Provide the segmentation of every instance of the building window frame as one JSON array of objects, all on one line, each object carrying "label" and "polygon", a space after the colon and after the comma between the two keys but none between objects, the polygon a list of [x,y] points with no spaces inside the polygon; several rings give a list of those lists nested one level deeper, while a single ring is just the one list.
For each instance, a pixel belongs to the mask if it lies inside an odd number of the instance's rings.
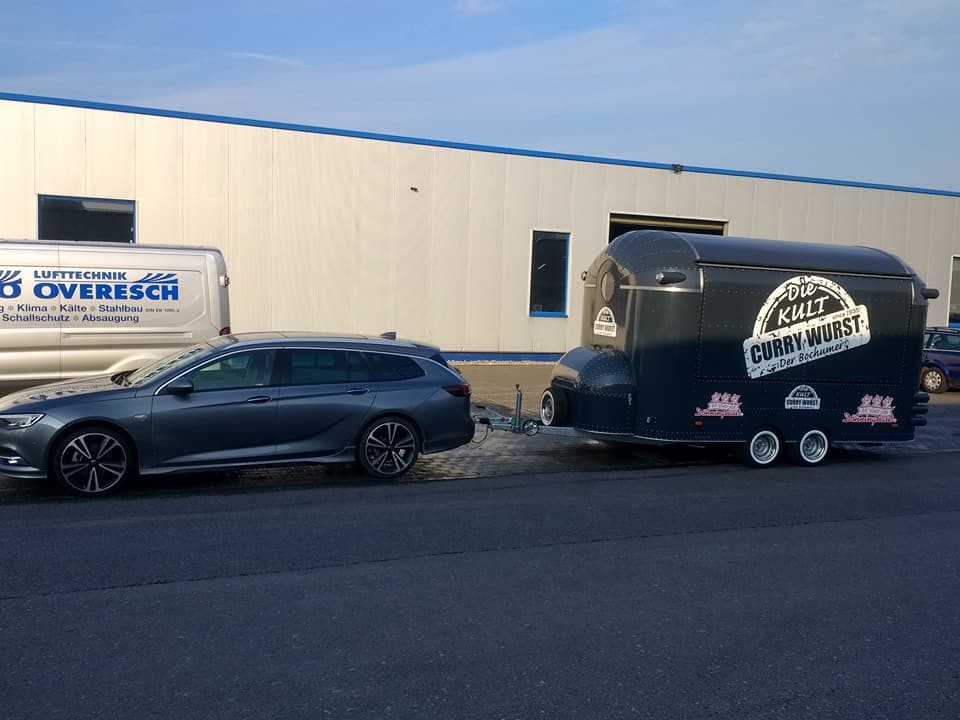
[{"label": "building window frame", "polygon": [[[530,270],[527,296],[528,300],[528,312],[530,317],[551,318],[568,318],[568,313],[570,278],[570,254],[572,235],[570,230],[535,228],[531,230],[529,264]],[[537,304],[542,308],[543,303],[534,303],[538,267],[535,261],[544,259],[541,252],[539,259],[537,249],[538,241],[563,241],[563,270],[562,274],[563,296],[562,303],[559,309],[553,310],[534,309]]]},{"label": "building window frame", "polygon": [[[137,202],[131,199],[64,195],[37,193],[37,238],[63,242],[88,242],[92,241],[105,242],[120,245],[135,245],[137,241]],[[122,212],[130,217],[130,232],[129,239],[116,239],[94,235],[89,237],[70,238],[66,237],[52,237],[53,234],[63,234],[49,228],[49,223],[44,220],[44,207],[45,201],[63,201],[80,203],[80,205],[89,204],[92,212],[121,214],[119,208],[129,208],[129,213]],[[116,209],[107,209],[111,204]],[[102,207],[96,209],[97,204]]]},{"label": "building window frame", "polygon": [[947,324],[951,327],[960,327],[960,255],[951,255],[950,276],[948,285],[947,298]]}]

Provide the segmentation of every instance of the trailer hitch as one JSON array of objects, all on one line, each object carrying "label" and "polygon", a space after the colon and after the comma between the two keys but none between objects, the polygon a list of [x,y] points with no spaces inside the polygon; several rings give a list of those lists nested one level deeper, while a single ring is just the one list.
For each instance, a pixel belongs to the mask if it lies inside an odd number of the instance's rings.
[{"label": "trailer hitch", "polygon": [[521,414],[523,394],[520,385],[516,383],[515,414],[512,418],[483,406],[477,406],[478,410],[485,411],[484,415],[473,415],[472,418],[476,424],[487,426],[492,430],[501,430],[531,436],[536,435],[540,429],[540,423],[533,419],[524,419]]}]

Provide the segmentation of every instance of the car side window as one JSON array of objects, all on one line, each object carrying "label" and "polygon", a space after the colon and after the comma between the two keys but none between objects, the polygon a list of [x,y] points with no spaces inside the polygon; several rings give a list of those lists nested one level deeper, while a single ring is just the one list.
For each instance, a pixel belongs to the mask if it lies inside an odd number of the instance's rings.
[{"label": "car side window", "polygon": [[372,379],[372,372],[366,361],[360,353],[340,350],[303,348],[289,350],[290,363],[288,385],[307,385],[355,382],[363,382]]},{"label": "car side window", "polygon": [[933,336],[932,333],[928,332],[924,334],[924,348],[931,348]]},{"label": "car side window", "polygon": [[192,371],[185,376],[193,384],[195,392],[263,387],[271,384],[274,366],[275,350],[256,350],[233,354],[219,358]]},{"label": "car side window", "polygon": [[960,350],[960,335],[943,335],[944,345],[944,349],[955,351]]},{"label": "car side window", "polygon": [[380,380],[385,381],[397,381],[425,376],[425,371],[412,359],[406,356],[380,353],[370,353],[369,358],[376,369]]}]

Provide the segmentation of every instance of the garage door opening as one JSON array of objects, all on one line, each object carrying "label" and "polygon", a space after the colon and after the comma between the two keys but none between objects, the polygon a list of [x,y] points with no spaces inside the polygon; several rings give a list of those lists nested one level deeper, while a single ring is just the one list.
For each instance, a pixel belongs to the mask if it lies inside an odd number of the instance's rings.
[{"label": "garage door opening", "polygon": [[728,222],[724,220],[688,218],[634,214],[611,213],[609,222],[608,243],[620,235],[629,231],[647,229],[658,229],[716,235],[725,235]]}]

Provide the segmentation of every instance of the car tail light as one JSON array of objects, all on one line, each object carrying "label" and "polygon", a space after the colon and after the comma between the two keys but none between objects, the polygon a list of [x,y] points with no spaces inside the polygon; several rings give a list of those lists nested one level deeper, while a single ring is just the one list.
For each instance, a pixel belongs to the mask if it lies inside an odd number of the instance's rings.
[{"label": "car tail light", "polygon": [[222,336],[231,334],[231,330],[230,326],[226,326],[219,331],[219,335]]},{"label": "car tail light", "polygon": [[469,383],[461,383],[457,384],[444,385],[443,389],[455,397],[469,397],[471,393],[471,389]]}]

